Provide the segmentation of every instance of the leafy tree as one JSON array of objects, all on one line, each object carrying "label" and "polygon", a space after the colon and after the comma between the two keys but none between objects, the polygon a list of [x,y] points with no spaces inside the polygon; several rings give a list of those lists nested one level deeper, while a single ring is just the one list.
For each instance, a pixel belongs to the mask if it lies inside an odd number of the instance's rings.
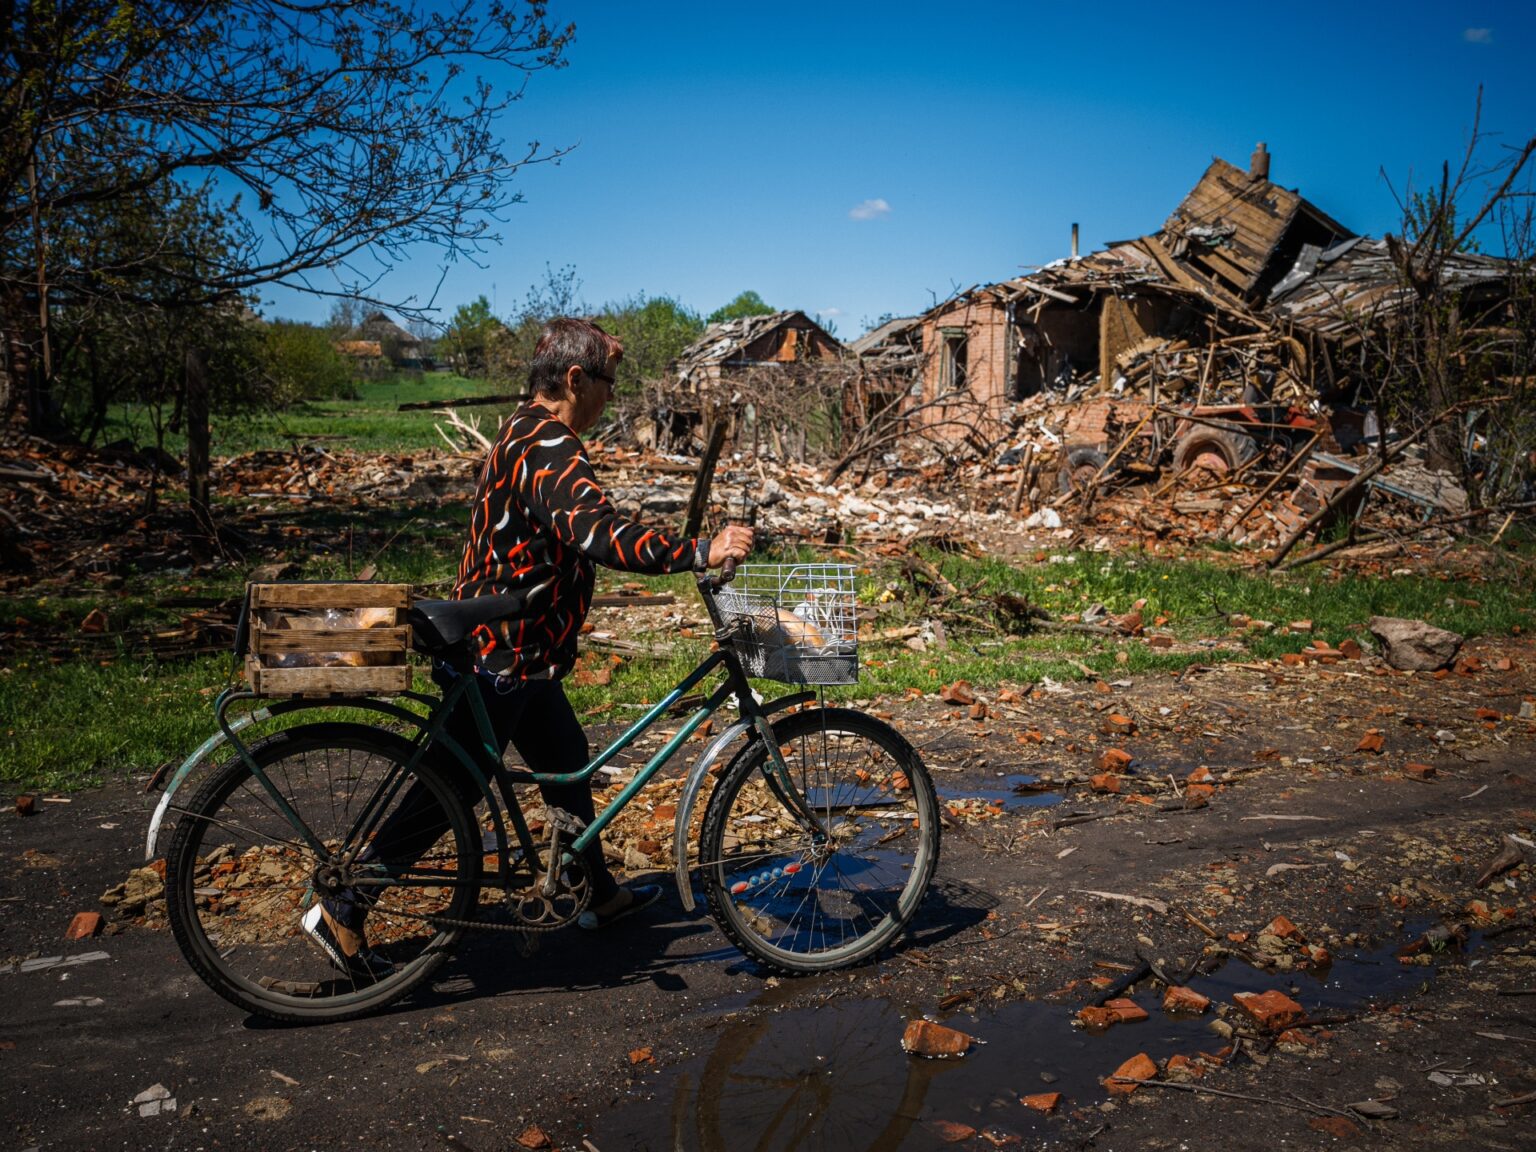
[{"label": "leafy tree", "polygon": [[741,293],[727,304],[717,309],[709,315],[707,322],[713,324],[750,316],[773,314],[777,310],[766,303],[756,291],[748,290]]},{"label": "leafy tree", "polygon": [[483,294],[472,301],[457,308],[447,330],[447,338],[460,371],[466,375],[481,375],[486,372],[488,348],[495,335],[506,326],[493,315],[490,303]]},{"label": "leafy tree", "polygon": [[356,398],[357,382],[349,364],[334,348],[329,331],[309,324],[278,320],[266,327],[264,335],[265,369],[271,385],[269,396],[274,405],[283,406],[305,399]]},{"label": "leafy tree", "polygon": [[666,296],[648,297],[642,293],[624,301],[607,305],[596,318],[597,322],[623,342],[625,351],[617,373],[617,391],[624,393],[639,392],[642,381],[662,377],[669,363],[702,334],[705,326],[699,315],[673,298]]},{"label": "leafy tree", "polygon": [[[499,123],[535,72],[560,65],[575,28],[550,25],[544,0],[319,0],[298,6],[283,0],[22,0],[0,16],[0,297],[38,319],[28,339],[45,365],[52,361],[44,318],[53,303],[124,299],[111,277],[126,268],[161,294],[146,300],[131,282],[129,296],[146,305],[175,307],[275,284],[379,300],[379,272],[418,244],[436,245],[451,256],[483,252],[501,211],[520,198],[508,179],[520,166],[550,156],[536,143],[517,153],[504,149]],[[115,264],[58,261],[58,251],[83,215],[119,211],[174,180],[239,195],[222,258],[188,269],[165,238],[148,231],[133,259]]]}]

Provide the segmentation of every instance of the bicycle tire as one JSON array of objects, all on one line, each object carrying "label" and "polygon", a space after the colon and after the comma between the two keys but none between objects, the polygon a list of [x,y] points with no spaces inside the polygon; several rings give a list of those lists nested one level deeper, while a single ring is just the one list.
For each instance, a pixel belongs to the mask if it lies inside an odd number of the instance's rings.
[{"label": "bicycle tire", "polygon": [[[480,836],[464,801],[431,765],[419,764],[392,792],[389,811],[410,800],[437,807],[448,828],[410,864],[377,863],[368,875],[381,878],[383,886],[353,890],[378,892],[367,917],[368,946],[395,963],[391,974],[363,979],[334,967],[301,927],[301,918],[317,897],[322,865],[334,864],[369,795],[411,757],[412,745],[396,734],[360,724],[319,723],[278,732],[250,746],[251,757],[332,856],[324,862],[299,836],[241,757],[230,759],[209,776],[179,815],[166,863],[167,913],[176,942],[197,974],[219,995],[251,1013],[281,1021],[342,1021],[377,1010],[415,989],[443,963],[463,929],[433,924],[429,917],[469,918],[476,904]],[[451,885],[432,885],[433,873],[451,878]]]},{"label": "bicycle tire", "polygon": [[[700,840],[701,869],[711,914],[734,945],[769,969],[794,975],[841,969],[870,959],[895,939],[911,919],[937,867],[940,849],[939,805],[931,779],[916,750],[894,729],[866,713],[842,709],[813,709],[777,720],[773,727],[799,800],[786,804],[781,782],[768,776],[769,758],[760,740],[744,748],[725,769],[706,809]],[[811,828],[794,810],[801,801],[814,813],[821,828]]]}]

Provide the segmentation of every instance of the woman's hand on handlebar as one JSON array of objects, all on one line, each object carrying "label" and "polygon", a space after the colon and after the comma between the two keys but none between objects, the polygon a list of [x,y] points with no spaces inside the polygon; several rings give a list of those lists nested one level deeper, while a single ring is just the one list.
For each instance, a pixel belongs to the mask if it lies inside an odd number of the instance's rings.
[{"label": "woman's hand on handlebar", "polygon": [[727,560],[744,560],[751,551],[754,538],[753,528],[737,525],[729,525],[714,537],[711,542],[708,563],[711,568],[721,567]]}]

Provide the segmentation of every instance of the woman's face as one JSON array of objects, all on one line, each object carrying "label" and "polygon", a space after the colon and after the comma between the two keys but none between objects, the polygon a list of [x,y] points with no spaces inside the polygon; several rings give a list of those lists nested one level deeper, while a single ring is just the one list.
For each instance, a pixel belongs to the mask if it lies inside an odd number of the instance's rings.
[{"label": "woman's face", "polygon": [[618,362],[616,358],[610,357],[605,364],[602,374],[595,377],[581,370],[575,381],[573,391],[572,428],[580,435],[596,425],[613,393]]}]

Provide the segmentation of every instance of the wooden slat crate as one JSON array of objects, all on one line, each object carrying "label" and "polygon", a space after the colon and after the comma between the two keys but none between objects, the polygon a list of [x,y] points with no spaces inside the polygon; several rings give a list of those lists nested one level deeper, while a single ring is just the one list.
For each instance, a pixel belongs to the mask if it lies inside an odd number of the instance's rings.
[{"label": "wooden slat crate", "polygon": [[[404,619],[410,602],[410,585],[349,582],[248,584],[250,640],[246,661],[247,681],[251,691],[261,696],[360,696],[397,693],[410,687],[411,671],[407,661],[411,633]],[[343,627],[325,622],[326,609],[353,616]]]}]

